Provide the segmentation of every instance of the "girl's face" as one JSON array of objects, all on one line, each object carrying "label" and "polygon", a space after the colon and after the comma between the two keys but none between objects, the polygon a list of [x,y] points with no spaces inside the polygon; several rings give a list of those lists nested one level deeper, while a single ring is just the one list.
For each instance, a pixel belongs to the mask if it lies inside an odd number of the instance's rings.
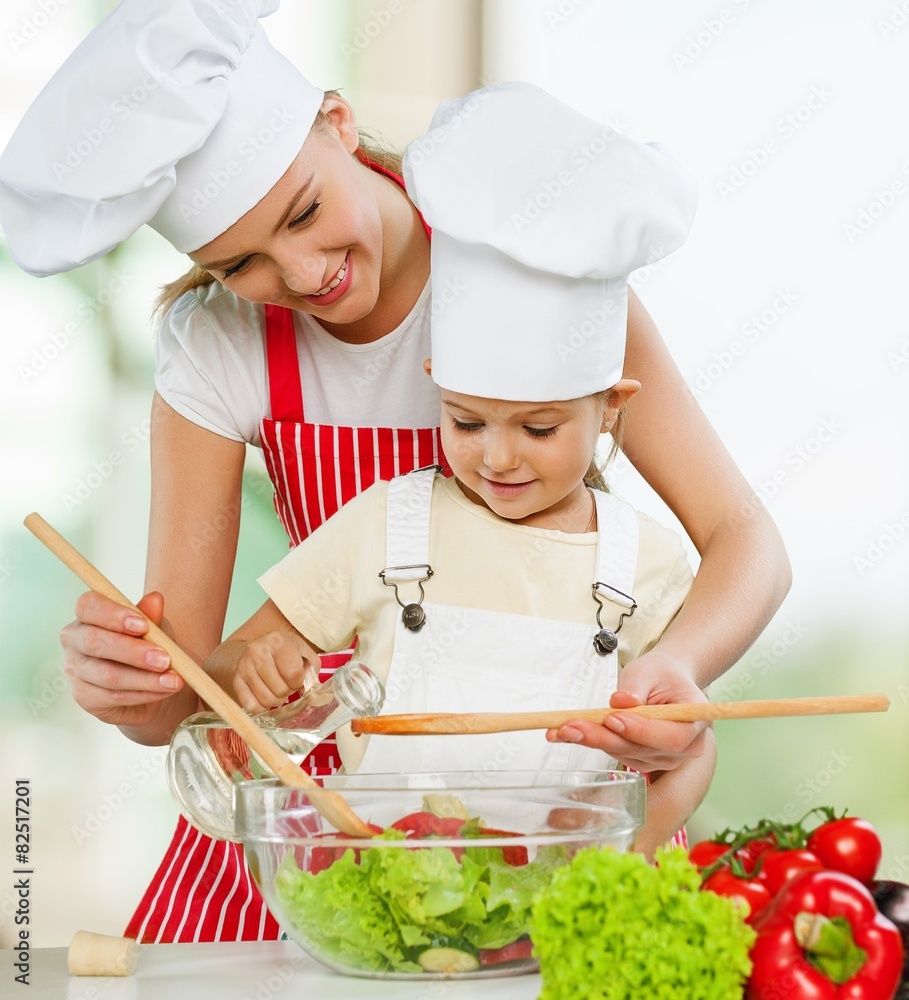
[{"label": "girl's face", "polygon": [[375,186],[376,176],[351,155],[357,146],[356,127],[347,105],[334,99],[329,117],[330,126],[314,126],[294,162],[266,196],[224,233],[189,256],[242,299],[279,305],[308,313],[329,323],[351,323],[368,315],[377,302],[383,258],[383,233]]},{"label": "girl's face", "polygon": [[471,500],[516,523],[573,532],[583,532],[593,510],[583,479],[601,434],[611,429],[622,406],[640,386],[631,380],[623,380],[607,394],[599,394],[566,401],[526,403],[484,398],[442,390],[442,447],[454,473]]}]

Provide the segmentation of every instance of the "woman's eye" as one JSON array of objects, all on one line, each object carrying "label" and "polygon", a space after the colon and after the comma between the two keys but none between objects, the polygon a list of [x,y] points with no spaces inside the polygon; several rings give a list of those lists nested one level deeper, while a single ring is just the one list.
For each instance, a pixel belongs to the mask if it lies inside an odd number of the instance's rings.
[{"label": "woman's eye", "polygon": [[557,427],[555,426],[544,428],[525,426],[527,433],[534,437],[543,438],[551,436],[556,433]]},{"label": "woman's eye", "polygon": [[223,272],[223,278],[226,279],[244,270],[249,265],[250,258],[246,257],[230,268]]},{"label": "woman's eye", "polygon": [[460,421],[455,418],[452,418],[454,427],[459,431],[465,432],[467,433],[475,431],[481,428],[483,424],[476,422],[471,423]]},{"label": "woman's eye", "polygon": [[315,200],[306,210],[289,223],[289,228],[293,228],[308,221],[313,216],[320,206],[321,202]]}]

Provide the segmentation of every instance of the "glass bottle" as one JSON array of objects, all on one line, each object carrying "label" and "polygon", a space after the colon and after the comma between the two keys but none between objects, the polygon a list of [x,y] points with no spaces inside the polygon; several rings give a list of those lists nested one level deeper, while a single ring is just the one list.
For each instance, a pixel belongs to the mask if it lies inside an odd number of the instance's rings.
[{"label": "glass bottle", "polygon": [[[236,782],[274,776],[241,737],[212,711],[189,716],[173,733],[166,765],[167,779],[171,793],[181,812],[197,828],[214,839],[239,841],[234,828],[233,788]],[[256,722],[296,763],[300,763],[321,741],[355,717],[376,716],[385,697],[382,682],[361,662],[352,660],[341,666],[329,680],[301,693],[298,699],[254,716]]]}]

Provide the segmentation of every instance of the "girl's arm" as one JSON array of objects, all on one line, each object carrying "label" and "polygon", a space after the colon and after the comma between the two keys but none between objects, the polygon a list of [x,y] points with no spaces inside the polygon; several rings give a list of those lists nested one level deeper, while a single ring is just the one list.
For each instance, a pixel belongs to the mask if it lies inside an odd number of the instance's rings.
[{"label": "girl's arm", "polygon": [[290,694],[318,681],[320,664],[319,653],[293,626],[272,601],[268,600],[252,617],[214,650],[205,663],[206,671],[249,712],[257,713],[282,704]]},{"label": "girl's arm", "polygon": [[[163,593],[168,601],[165,625],[186,651],[202,664],[221,638],[237,543],[245,446],[208,431],[179,415],[156,394],[151,414],[151,470],[152,488],[146,589],[152,592],[139,603],[144,612],[159,622],[163,611]],[[65,651],[64,668],[71,680],[74,698],[88,713],[117,726],[135,742],[151,745],[165,744],[180,721],[200,707],[196,695],[169,669],[165,651],[141,638],[146,627],[125,609],[95,594],[84,594],[77,603],[77,620],[64,628],[60,636]]]},{"label": "girl's arm", "polygon": [[[633,293],[629,292],[628,335],[624,376],[640,380],[643,387],[629,406],[624,449],[631,462],[679,519],[700,554],[701,563],[684,605],[655,647],[622,669],[612,706],[704,700],[703,690],[741,657],[769,622],[791,586],[791,569],[779,532],[702,412],[675,365],[650,316]],[[689,746],[704,725],[651,721],[628,714],[614,714],[604,726],[575,723],[558,731],[558,738],[600,748],[627,765],[645,771],[673,768],[693,752]]]}]

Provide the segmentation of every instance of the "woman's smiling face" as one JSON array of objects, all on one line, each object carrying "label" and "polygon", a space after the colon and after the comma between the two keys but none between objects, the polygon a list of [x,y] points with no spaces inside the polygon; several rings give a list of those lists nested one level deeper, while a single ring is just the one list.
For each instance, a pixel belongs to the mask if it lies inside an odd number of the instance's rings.
[{"label": "woman's smiling face", "polygon": [[189,256],[242,299],[282,306],[309,313],[330,323],[351,323],[369,314],[378,299],[382,257],[382,223],[369,171],[352,154],[358,143],[353,116],[345,102],[331,97],[323,106],[328,120],[317,121],[293,163],[266,196],[224,233]]}]

